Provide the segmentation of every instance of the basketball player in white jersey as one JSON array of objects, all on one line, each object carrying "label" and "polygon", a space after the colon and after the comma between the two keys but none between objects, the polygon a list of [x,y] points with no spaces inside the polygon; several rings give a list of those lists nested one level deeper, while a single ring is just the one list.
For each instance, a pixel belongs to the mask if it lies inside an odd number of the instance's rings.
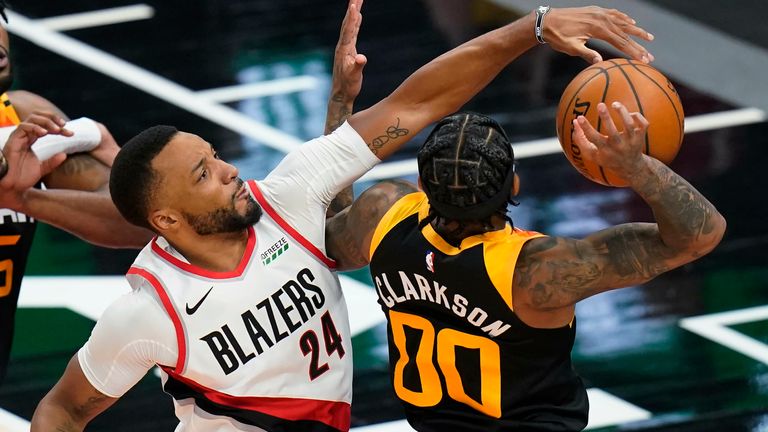
[{"label": "basketball player in white jersey", "polygon": [[[126,219],[159,234],[140,254],[127,276],[134,290],[106,309],[87,343],[70,362],[62,378],[38,406],[32,422],[32,431],[79,430],[126,392],[155,364],[161,368],[164,390],[172,395],[182,431],[344,431],[350,428],[351,376],[351,337],[334,261],[325,255],[325,212],[332,198],[428,124],[459,108],[520,54],[536,45],[536,19],[533,13],[509,25],[472,40],[419,69],[391,95],[370,108],[353,115],[332,134],[312,140],[289,154],[263,181],[241,181],[236,168],[219,159],[208,141],[168,126],[151,127],[124,145],[113,166],[110,188],[114,202]],[[651,39],[623,13],[594,8],[554,9],[548,14],[543,36],[554,49],[594,61],[597,54],[583,46],[589,35],[598,35],[638,59],[648,59],[649,54],[635,42],[627,42],[630,35]],[[352,63],[359,57],[354,46],[360,21],[360,0],[351,0],[343,26],[339,54]]]}]

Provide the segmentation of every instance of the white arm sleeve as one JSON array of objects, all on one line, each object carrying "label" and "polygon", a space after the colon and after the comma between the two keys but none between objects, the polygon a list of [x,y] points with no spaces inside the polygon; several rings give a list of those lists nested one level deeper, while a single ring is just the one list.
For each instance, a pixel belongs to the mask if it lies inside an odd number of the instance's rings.
[{"label": "white arm sleeve", "polygon": [[324,245],[324,217],[327,207],[336,195],[380,162],[360,136],[346,121],[331,134],[311,140],[288,154],[281,162],[259,185],[281,216],[297,229],[315,245]]},{"label": "white arm sleeve", "polygon": [[79,364],[88,381],[100,392],[110,397],[119,398],[138,382],[150,368],[157,364],[173,366],[177,360],[178,349],[172,322],[160,305],[147,294],[140,291],[134,291],[122,296],[109,306],[95,326],[89,339],[78,353]]}]

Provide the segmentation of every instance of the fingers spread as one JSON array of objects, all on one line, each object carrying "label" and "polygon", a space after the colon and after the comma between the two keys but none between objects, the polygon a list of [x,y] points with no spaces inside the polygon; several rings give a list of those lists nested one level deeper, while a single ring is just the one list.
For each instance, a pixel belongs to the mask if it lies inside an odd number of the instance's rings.
[{"label": "fingers spread", "polygon": [[634,117],[632,116],[624,105],[618,102],[613,102],[612,107],[618,111],[622,119],[624,126],[624,131],[632,136],[636,131],[637,127]]},{"label": "fingers spread", "polygon": [[585,117],[579,116],[576,120],[578,123],[579,129],[583,131],[585,138],[598,147],[604,144],[606,137],[600,133],[587,121]]},{"label": "fingers spread", "polygon": [[605,104],[600,102],[598,105],[598,114],[601,120],[603,128],[610,141],[616,141],[620,139],[620,134],[615,125]]},{"label": "fingers spread", "polygon": [[[574,119],[573,122],[574,130],[572,138],[573,140],[579,147],[582,152],[586,152],[587,154],[591,154],[597,150],[597,146],[593,142],[588,139],[582,126],[580,121],[585,119],[581,117],[578,119]],[[588,126],[589,122],[584,121]]]}]

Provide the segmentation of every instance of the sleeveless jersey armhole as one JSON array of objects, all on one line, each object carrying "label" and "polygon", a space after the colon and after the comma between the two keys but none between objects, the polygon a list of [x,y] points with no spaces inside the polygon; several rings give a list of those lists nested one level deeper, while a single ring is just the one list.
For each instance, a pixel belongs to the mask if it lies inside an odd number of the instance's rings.
[{"label": "sleeveless jersey armhole", "polygon": [[507,227],[509,233],[497,241],[484,243],[484,259],[487,275],[500,295],[508,306],[510,310],[514,310],[512,292],[512,285],[516,263],[523,245],[529,240],[540,237],[545,237],[545,235],[532,231],[526,231]]}]

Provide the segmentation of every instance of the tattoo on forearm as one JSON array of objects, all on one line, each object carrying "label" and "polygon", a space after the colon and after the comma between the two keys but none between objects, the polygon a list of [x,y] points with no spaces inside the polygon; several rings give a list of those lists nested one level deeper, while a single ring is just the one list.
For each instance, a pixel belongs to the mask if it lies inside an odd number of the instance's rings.
[{"label": "tattoo on forearm", "polygon": [[388,127],[385,132],[385,135],[382,135],[373,139],[369,145],[369,147],[374,154],[378,154],[379,149],[381,149],[385,144],[391,140],[403,137],[409,134],[409,130],[404,128],[400,128],[400,120],[398,116],[397,123]]},{"label": "tattoo on forearm", "polygon": [[326,119],[325,130],[325,134],[329,134],[335,130],[340,126],[348,119],[352,112],[352,108],[343,105],[338,107],[330,107]]},{"label": "tattoo on forearm", "polygon": [[672,245],[682,245],[694,242],[712,234],[716,227],[715,217],[718,213],[713,205],[684,179],[660,162],[655,161],[650,166],[653,175],[645,176],[646,180],[634,189],[653,207],[658,224],[664,233],[664,239]]},{"label": "tattoo on forearm", "polygon": [[[93,395],[89,397],[87,401],[75,407],[72,413],[75,419],[89,419],[104,410],[103,404],[107,402],[109,398],[105,395],[94,390]],[[74,431],[74,425],[70,424]]]}]

